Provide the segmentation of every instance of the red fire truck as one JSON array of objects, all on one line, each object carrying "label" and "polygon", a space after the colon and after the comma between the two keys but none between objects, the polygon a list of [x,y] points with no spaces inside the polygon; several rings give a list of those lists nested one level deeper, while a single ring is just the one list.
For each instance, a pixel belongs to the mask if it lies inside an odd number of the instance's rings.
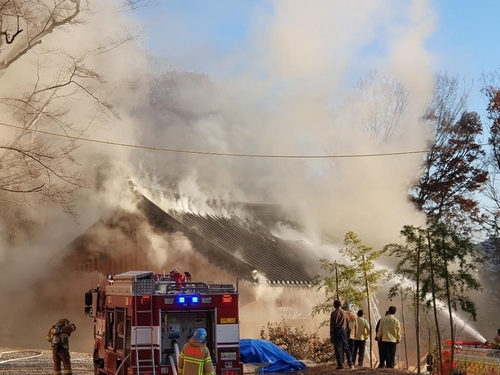
[{"label": "red fire truck", "polygon": [[[500,375],[500,350],[493,349],[491,344],[487,342],[459,340],[455,340],[455,349],[453,365],[451,362],[451,347],[453,342],[447,339],[446,345],[441,352],[442,360],[442,370],[440,367],[438,361],[434,361],[434,357],[428,358],[428,369],[433,375],[450,374],[452,369],[452,373],[462,375]],[[437,362],[434,367],[432,362]]]},{"label": "red fire truck", "polygon": [[85,294],[85,313],[94,319],[94,362],[96,375],[151,375],[164,374],[177,375],[177,367],[179,352],[198,327],[205,328],[208,334],[207,343],[217,375],[242,375],[239,348],[239,308],[237,287],[232,284],[214,284],[202,282],[193,282],[188,272],[182,273],[175,270],[168,274],[156,274],[150,271],[134,271],[108,276],[106,285],[95,288]]}]

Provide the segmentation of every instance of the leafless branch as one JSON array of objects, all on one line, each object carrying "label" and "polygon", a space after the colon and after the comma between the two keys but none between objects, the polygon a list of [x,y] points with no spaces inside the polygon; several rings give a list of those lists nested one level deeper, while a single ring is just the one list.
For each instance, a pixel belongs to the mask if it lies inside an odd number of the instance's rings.
[{"label": "leafless branch", "polygon": [[45,36],[53,32],[57,28],[63,25],[70,24],[80,13],[81,9],[80,0],[68,0],[73,3],[75,7],[73,12],[66,17],[60,20],[55,20],[55,13],[66,0],[62,0],[55,4],[50,15],[48,16],[44,25],[41,30],[32,37],[27,39],[26,45],[21,48],[10,57],[3,61],[0,61],[0,70],[5,70],[21,57],[36,46],[40,44]]},{"label": "leafless branch", "polygon": [[20,29],[19,24],[19,14],[17,17],[17,28],[16,32],[12,35],[6,30],[2,31],[0,29],[0,34],[5,36],[5,40],[7,44],[12,44],[15,39],[18,35],[24,31],[23,29]]},{"label": "leafless branch", "polygon": [[0,149],[8,150],[11,151],[16,152],[32,160],[37,163],[46,170],[63,181],[72,185],[81,186],[76,182],[59,173],[49,166],[47,162],[46,164],[42,159],[54,159],[54,157],[47,154],[44,155],[35,153],[32,151],[28,151],[15,147],[4,146],[0,146]]},{"label": "leafless branch", "polygon": [[31,193],[35,192],[38,193],[42,191],[42,189],[45,185],[45,183],[42,184],[31,189],[26,190],[18,189],[11,189],[4,187],[0,186],[0,190],[1,190],[12,193]]}]

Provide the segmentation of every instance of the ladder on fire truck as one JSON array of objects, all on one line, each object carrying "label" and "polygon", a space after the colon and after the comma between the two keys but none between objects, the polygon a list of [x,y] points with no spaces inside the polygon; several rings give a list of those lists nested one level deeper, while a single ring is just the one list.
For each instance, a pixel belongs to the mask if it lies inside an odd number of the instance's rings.
[{"label": "ladder on fire truck", "polygon": [[[139,307],[137,303],[138,298],[134,298],[134,310],[135,328],[134,326],[135,343],[136,375],[141,375],[147,373],[147,374],[156,375],[156,368],[154,348],[154,331],[152,321],[153,323],[153,302],[151,298],[148,299],[149,303],[149,310],[139,310]],[[149,346],[140,347],[138,341],[139,331],[149,331],[150,333]],[[149,314],[149,318],[150,326],[138,326],[138,316],[141,314]],[[150,358],[141,358],[140,352],[148,352],[148,357],[150,354]]]}]

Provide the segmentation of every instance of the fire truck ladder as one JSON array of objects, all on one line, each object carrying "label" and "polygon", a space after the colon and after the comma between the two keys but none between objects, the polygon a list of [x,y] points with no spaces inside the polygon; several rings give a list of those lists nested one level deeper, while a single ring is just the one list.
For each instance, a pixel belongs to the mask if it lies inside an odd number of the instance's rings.
[{"label": "fire truck ladder", "polygon": [[[135,330],[136,356],[136,374],[139,375],[146,374],[156,375],[156,369],[155,356],[153,342],[153,334],[154,330],[152,325],[153,319],[153,304],[151,299],[149,299],[149,310],[139,310],[137,304],[137,298],[135,298],[135,305],[134,309],[135,313],[135,321],[136,325],[134,329]],[[144,331],[149,329],[150,335],[149,346],[141,347],[138,346],[138,341],[139,331]],[[137,326],[138,318],[138,314],[149,314],[149,320],[151,324],[150,326]],[[139,354],[140,352],[144,352],[146,351],[150,352],[150,358],[142,358]]]}]

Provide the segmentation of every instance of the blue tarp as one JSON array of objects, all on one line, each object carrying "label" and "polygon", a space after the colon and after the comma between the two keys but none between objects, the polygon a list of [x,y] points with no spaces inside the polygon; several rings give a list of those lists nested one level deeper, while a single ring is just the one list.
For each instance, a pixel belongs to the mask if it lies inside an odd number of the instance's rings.
[{"label": "blue tarp", "polygon": [[305,364],[299,361],[288,353],[272,343],[266,340],[260,339],[240,339],[240,349],[241,359],[243,363],[272,363],[258,370],[261,372],[291,372],[301,370],[307,368]]}]

